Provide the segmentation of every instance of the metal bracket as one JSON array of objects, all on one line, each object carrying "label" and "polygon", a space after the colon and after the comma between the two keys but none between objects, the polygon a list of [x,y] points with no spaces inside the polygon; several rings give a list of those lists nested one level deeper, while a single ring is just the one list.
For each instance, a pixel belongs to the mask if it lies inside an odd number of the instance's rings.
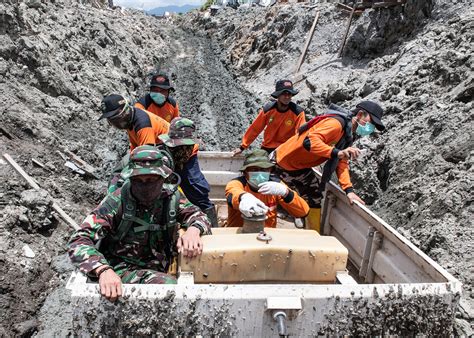
[{"label": "metal bracket", "polygon": [[369,261],[371,249],[372,249],[373,241],[375,230],[375,228],[371,226],[368,230],[366,244],[361,265],[359,272],[359,276],[364,278],[365,279],[366,278]]},{"label": "metal bracket", "polygon": [[347,270],[345,271],[337,271],[336,274],[336,284],[349,285],[351,285],[358,284],[355,279],[351,276],[349,274]]},{"label": "metal bracket", "polygon": [[321,234],[324,235],[329,236],[331,232],[331,227],[329,223],[329,220],[331,213],[332,208],[336,205],[337,197],[333,194],[330,192],[326,190],[326,195],[324,203],[322,212],[321,225]]},{"label": "metal bracket", "polygon": [[287,313],[289,319],[295,318],[297,314],[302,308],[302,301],[300,297],[269,297],[266,301],[266,306],[267,310],[274,311],[283,311]]},{"label": "metal bracket", "polygon": [[179,276],[177,279],[177,284],[180,285],[194,285],[194,277],[193,272],[189,271],[184,271],[186,272],[180,271]]},{"label": "metal bracket", "polygon": [[373,236],[373,240],[370,252],[369,259],[367,266],[367,272],[365,278],[365,282],[368,283],[373,283],[375,275],[375,273],[372,268],[373,267],[374,259],[376,253],[380,248],[382,244],[383,240],[383,236],[380,232],[376,231],[375,231]]}]

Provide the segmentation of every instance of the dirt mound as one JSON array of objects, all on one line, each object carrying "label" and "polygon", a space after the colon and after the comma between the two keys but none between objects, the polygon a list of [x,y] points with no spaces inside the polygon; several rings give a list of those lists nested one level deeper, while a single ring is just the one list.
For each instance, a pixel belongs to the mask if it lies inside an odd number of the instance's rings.
[{"label": "dirt mound", "polygon": [[278,6],[271,8],[239,10],[226,9],[213,17],[191,16],[183,23],[187,27],[199,27],[224,47],[226,63],[238,74],[248,90],[258,93],[262,99],[268,96],[276,80],[285,77],[299,79],[294,70],[316,11],[320,11],[320,18],[301,73],[304,77],[296,84],[301,93],[294,98],[312,115],[323,113],[330,101],[350,108],[363,99],[372,99],[381,102],[385,109],[387,130],[368,139],[360,139],[356,144],[365,150],[365,157],[352,165],[352,175],[356,190],[377,213],[398,229],[449,271],[464,282],[466,292],[457,316],[473,324],[472,307],[474,294],[472,289],[473,251],[472,203],[474,175],[472,169],[473,157],[472,79],[473,63],[473,6],[464,2],[450,3],[412,0],[404,7],[367,10],[353,21],[343,58],[337,58],[348,15],[331,4]]},{"label": "dirt mound", "polygon": [[[176,96],[184,115],[195,120],[205,148],[209,150],[231,149],[239,144],[239,138],[235,138],[249,121],[245,119],[245,110],[256,110],[255,98],[236,83],[233,75],[220,63],[218,49],[213,49],[209,40],[133,10],[107,9],[98,1],[80,2],[66,0],[51,2],[37,1],[0,3],[0,97],[4,103],[0,109],[1,129],[0,151],[11,155],[44,189],[40,192],[32,191],[19,175],[14,173],[6,161],[0,159],[0,204],[3,214],[0,224],[0,253],[2,286],[0,294],[0,303],[4,310],[0,316],[0,336],[31,334],[39,328],[46,337],[48,332],[67,333],[69,328],[54,324],[48,326],[37,320],[38,309],[52,290],[64,283],[69,270],[55,270],[54,263],[57,255],[62,254],[71,230],[50,208],[54,199],[77,223],[103,198],[106,186],[106,178],[117,161],[128,149],[126,133],[113,130],[104,121],[98,122],[100,100],[106,93],[117,92],[136,100],[146,91],[149,75],[156,70],[168,71],[175,82]],[[95,168],[98,179],[82,176],[66,167],[64,157],[68,150]],[[46,302],[53,308],[42,310],[42,317],[61,310],[66,291],[58,288]],[[25,251],[29,257],[22,257]]]}]

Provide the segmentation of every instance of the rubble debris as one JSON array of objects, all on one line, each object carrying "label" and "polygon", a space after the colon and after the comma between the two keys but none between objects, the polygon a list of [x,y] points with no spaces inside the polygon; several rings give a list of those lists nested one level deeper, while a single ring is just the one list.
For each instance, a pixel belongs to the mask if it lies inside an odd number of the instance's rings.
[{"label": "rubble debris", "polygon": [[[33,189],[37,190],[41,189],[37,183],[7,154],[3,154],[3,156],[12,167],[26,180]],[[66,222],[70,226],[74,229],[79,229],[79,225],[68,215],[64,211],[57,203],[53,202],[52,207]]]},{"label": "rubble debris", "polygon": [[32,249],[26,244],[22,247],[23,253],[23,255],[28,258],[34,258],[36,256]]}]

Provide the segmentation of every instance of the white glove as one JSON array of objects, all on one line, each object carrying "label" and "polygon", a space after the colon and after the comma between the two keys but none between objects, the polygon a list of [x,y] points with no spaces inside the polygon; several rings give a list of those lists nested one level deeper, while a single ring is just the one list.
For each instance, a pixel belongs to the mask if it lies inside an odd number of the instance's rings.
[{"label": "white glove", "polygon": [[249,217],[256,216],[265,215],[269,209],[263,202],[251,194],[249,193],[244,193],[241,197],[239,205],[239,209],[244,216]]},{"label": "white glove", "polygon": [[259,188],[258,192],[262,194],[267,195],[286,196],[288,193],[288,187],[278,182],[274,182],[268,181],[270,182],[266,182],[259,184]]}]

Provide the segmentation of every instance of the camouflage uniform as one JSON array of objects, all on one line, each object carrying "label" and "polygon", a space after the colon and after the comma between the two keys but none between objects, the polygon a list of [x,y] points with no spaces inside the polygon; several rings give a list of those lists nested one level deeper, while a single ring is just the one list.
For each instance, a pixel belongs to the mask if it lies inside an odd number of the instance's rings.
[{"label": "camouflage uniform", "polygon": [[[165,184],[159,198],[155,200],[154,205],[146,208],[140,205],[130,193],[131,181],[127,179],[122,187],[109,194],[89,216],[83,222],[80,229],[73,234],[68,244],[68,251],[72,262],[84,273],[90,276],[95,276],[91,272],[101,265],[110,265],[122,279],[123,283],[175,283],[175,279],[166,273],[176,252],[176,243],[179,228],[186,229],[190,226],[197,227],[202,235],[210,234],[210,225],[206,215],[188,201],[177,189]],[[173,172],[163,164],[163,156],[154,146],[142,146],[137,148],[132,152],[129,167],[129,177],[154,174],[166,178]],[[167,204],[175,194],[178,205],[176,209],[176,223],[169,221]],[[95,245],[101,241],[99,250]]]}]

